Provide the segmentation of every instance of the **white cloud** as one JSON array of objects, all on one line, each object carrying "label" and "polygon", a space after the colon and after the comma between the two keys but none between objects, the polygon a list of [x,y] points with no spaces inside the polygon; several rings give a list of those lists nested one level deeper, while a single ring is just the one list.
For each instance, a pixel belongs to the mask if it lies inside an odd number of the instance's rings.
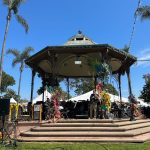
[{"label": "white cloud", "polygon": [[[150,66],[150,61],[144,61],[144,60],[150,60],[150,49],[145,49],[140,51],[139,55],[138,55],[138,58],[136,59],[141,60],[142,60],[137,62],[137,65],[136,66],[140,66],[145,68],[145,67],[149,67]],[[143,61],[142,61],[143,60]]]}]

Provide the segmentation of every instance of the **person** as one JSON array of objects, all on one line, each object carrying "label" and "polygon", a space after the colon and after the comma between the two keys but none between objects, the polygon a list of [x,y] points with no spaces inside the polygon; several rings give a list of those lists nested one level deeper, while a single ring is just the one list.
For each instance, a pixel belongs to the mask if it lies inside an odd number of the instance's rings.
[{"label": "person", "polygon": [[31,119],[32,117],[32,103],[30,102],[28,102],[27,109],[28,113],[30,117]]},{"label": "person", "polygon": [[97,115],[97,104],[99,100],[99,96],[100,95],[96,94],[96,90],[93,90],[93,92],[90,97],[90,116],[91,120],[94,116],[95,119]]},{"label": "person", "polygon": [[136,120],[135,117],[136,104],[136,100],[134,96],[134,95],[131,94],[128,98],[129,98],[130,102],[130,111],[131,109],[130,121],[135,121]]},{"label": "person", "polygon": [[50,117],[52,114],[51,108],[52,110],[51,102],[49,98],[46,99],[48,100],[46,100],[44,105],[45,107],[45,117],[46,115],[45,119],[48,120],[52,117]]}]

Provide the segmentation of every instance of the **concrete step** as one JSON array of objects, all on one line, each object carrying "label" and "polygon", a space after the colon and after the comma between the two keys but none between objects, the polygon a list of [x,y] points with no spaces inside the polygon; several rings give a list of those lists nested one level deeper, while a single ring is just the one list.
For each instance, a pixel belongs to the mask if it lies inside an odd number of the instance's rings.
[{"label": "concrete step", "polygon": [[45,122],[44,124],[41,124],[41,126],[33,127],[29,130],[25,132],[20,134],[18,138],[19,141],[30,142],[82,142],[143,142],[147,140],[150,140],[150,120],[146,119],[140,119],[142,120],[130,121],[127,120],[123,121],[118,121],[112,122],[109,120],[102,122],[104,121],[90,121],[86,122],[82,120],[78,121],[70,122],[50,123]]},{"label": "concrete step", "polygon": [[36,128],[31,128],[31,131],[36,132],[50,132],[57,131],[55,132],[64,131],[66,132],[69,131],[75,132],[80,131],[84,131],[82,132],[87,131],[91,131],[104,132],[108,131],[109,132],[121,132],[126,131],[126,129],[117,127],[34,127]]},{"label": "concrete step", "polygon": [[148,119],[142,119],[140,120],[132,121],[118,122],[113,123],[116,124],[119,126],[126,126],[138,124],[147,123],[149,122],[150,124],[150,120]]},{"label": "concrete step", "polygon": [[[131,132],[105,132],[89,131],[85,132],[81,131],[73,132],[70,131],[66,132],[61,131],[57,132],[37,132],[27,131],[29,132],[21,133],[20,136],[35,137],[87,137],[85,136],[90,137],[132,137],[137,134],[134,132],[135,133]],[[144,131],[147,133],[147,132],[148,131],[142,130],[142,133],[144,133]],[[140,132],[137,133],[140,134]]]},{"label": "concrete step", "polygon": [[128,133],[132,133],[133,136],[142,135],[143,134],[150,133],[150,127],[146,127],[144,128],[140,128],[127,131],[125,132]]},{"label": "concrete step", "polygon": [[141,123],[135,124],[136,123],[124,126],[121,126],[117,128],[124,129],[127,131],[128,130],[139,129],[143,128],[148,127],[150,126],[150,122],[143,122],[145,123]]},{"label": "concrete step", "polygon": [[[131,120],[128,118],[124,119],[62,119],[57,122],[60,123],[99,123],[97,122],[102,123],[108,123],[123,122]],[[137,117],[136,120],[141,120],[141,118]]]},{"label": "concrete step", "polygon": [[116,122],[129,121],[129,119],[122,119],[118,120],[108,119],[68,119],[64,120],[59,120],[58,123],[112,123]]},{"label": "concrete step", "polygon": [[112,123],[44,123],[46,124],[42,124],[41,127],[118,127],[119,125]]},{"label": "concrete step", "polygon": [[102,122],[99,120],[96,121],[98,122],[89,122],[91,121],[87,122],[68,122],[60,123],[62,122],[58,123],[60,122],[56,123],[49,123],[41,124],[42,127],[53,127],[51,126],[60,127],[112,127],[127,126],[137,124],[145,123],[150,122],[150,120],[146,119],[148,120],[141,119],[143,120],[129,121],[127,121],[127,120],[123,122],[118,122],[120,121],[114,122]]},{"label": "concrete step", "polygon": [[36,132],[44,132],[59,131],[70,131],[74,132],[79,131],[94,131],[109,132],[107,131],[114,132],[122,132],[124,131],[136,129],[148,127],[150,126],[150,122],[146,122],[146,123],[137,124],[133,124],[129,126],[113,127],[78,127],[80,126],[76,127],[58,127],[60,126],[54,127],[56,126],[52,127],[54,126],[50,127],[37,127],[31,128],[31,131]]},{"label": "concrete step", "polygon": [[142,143],[146,141],[147,140],[149,139],[144,139],[143,137],[143,139],[136,137],[138,138],[130,138],[120,137],[122,138],[118,137],[120,138],[114,137],[90,137],[84,136],[86,137],[64,137],[66,138],[62,137],[18,137],[18,141],[25,142],[118,142],[116,143],[120,142],[135,143]]}]

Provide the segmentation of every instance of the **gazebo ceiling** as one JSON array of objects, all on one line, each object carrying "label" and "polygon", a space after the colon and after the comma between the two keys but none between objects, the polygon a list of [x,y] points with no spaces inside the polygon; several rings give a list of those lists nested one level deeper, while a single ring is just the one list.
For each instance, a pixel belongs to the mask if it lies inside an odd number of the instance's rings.
[{"label": "gazebo ceiling", "polygon": [[[102,60],[105,56],[109,61],[109,65],[110,64],[112,68],[112,72],[115,73],[123,71],[130,67],[132,64],[136,62],[136,58],[128,53],[119,50],[107,44],[93,44],[95,43],[94,42],[86,37],[87,38],[85,38],[82,33],[82,38],[88,42],[90,41],[93,42],[94,43],[89,44],[77,45],[80,43],[80,44],[83,42],[80,37],[79,41],[72,45],[68,40],[69,45],[65,44],[64,46],[49,46],[40,51],[32,56],[26,60],[26,64],[42,75],[44,77],[45,73],[50,75],[54,73],[55,75],[63,77],[93,77],[95,74],[93,70],[89,65],[88,62],[89,59],[98,59]],[[69,39],[72,41],[77,37],[75,36],[73,37]],[[78,59],[78,64],[75,64],[75,60],[76,62]],[[79,34],[78,32],[78,36],[77,40],[80,36]]]}]

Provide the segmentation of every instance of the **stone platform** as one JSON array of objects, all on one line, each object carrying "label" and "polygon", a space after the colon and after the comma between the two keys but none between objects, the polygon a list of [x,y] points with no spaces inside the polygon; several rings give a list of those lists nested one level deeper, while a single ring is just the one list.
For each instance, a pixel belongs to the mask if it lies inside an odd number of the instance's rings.
[{"label": "stone platform", "polygon": [[29,127],[31,128],[26,131],[21,131],[20,136],[18,136],[18,140],[20,141],[29,142],[140,142],[138,143],[143,142],[150,140],[150,120],[148,119],[139,119],[135,121],[129,121],[129,119],[117,120],[111,120],[103,119],[105,120],[95,119],[78,119],[76,120],[62,120],[56,123],[51,123],[45,122],[40,124],[36,124],[36,126],[31,126]]}]

